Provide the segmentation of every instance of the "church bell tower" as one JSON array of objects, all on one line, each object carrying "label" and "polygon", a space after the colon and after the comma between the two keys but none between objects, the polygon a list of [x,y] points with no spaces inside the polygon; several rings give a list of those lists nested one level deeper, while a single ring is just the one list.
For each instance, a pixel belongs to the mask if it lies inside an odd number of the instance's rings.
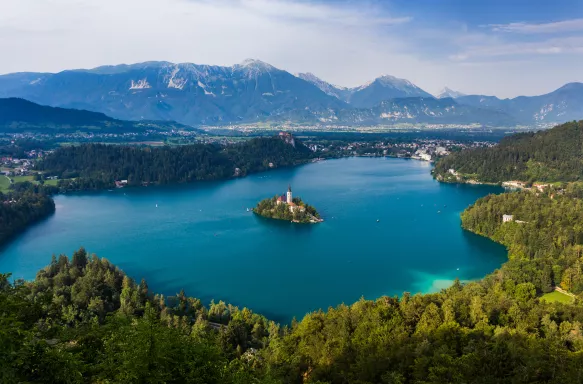
[{"label": "church bell tower", "polygon": [[288,185],[288,189],[286,197],[287,197],[287,202],[288,204],[292,203],[292,194],[291,185]]}]

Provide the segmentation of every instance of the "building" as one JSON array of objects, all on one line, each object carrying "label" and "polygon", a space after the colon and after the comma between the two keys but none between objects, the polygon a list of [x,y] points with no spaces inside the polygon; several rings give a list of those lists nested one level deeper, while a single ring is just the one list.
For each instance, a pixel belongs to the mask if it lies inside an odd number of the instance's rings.
[{"label": "building", "polygon": [[306,210],[304,206],[297,205],[297,204],[293,202],[293,197],[291,187],[291,185],[288,185],[288,189],[286,193],[286,194],[277,197],[276,201],[276,205],[285,204],[289,207],[290,212],[298,211],[302,212]]},{"label": "building", "polygon": [[514,219],[513,215],[505,215],[507,214],[503,215],[503,223],[510,222],[514,221]]},{"label": "building", "polygon": [[443,155],[448,155],[449,153],[445,147],[437,146],[435,149],[435,154],[440,156]]},{"label": "building", "polygon": [[293,202],[292,195],[291,185],[288,185],[288,190],[286,195],[287,199],[286,200],[288,204],[291,204]]}]

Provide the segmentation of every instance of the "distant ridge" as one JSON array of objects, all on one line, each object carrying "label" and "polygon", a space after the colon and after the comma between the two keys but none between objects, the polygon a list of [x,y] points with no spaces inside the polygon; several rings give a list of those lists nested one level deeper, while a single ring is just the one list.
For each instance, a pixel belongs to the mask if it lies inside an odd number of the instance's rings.
[{"label": "distant ridge", "polygon": [[135,132],[149,130],[192,129],[183,125],[171,122],[134,122],[118,120],[101,113],[84,110],[44,106],[19,98],[5,98],[0,100],[0,132],[7,132],[38,131],[49,132],[80,131],[103,132],[124,132],[128,131]]},{"label": "distant ridge", "polygon": [[383,101],[397,98],[420,97],[433,97],[430,94],[416,86],[407,80],[397,78],[393,76],[385,75],[379,77],[363,85],[352,88],[341,87],[330,84],[310,73],[300,73],[297,76],[313,84],[325,93],[336,97],[348,103],[357,108],[371,108],[379,104]]},{"label": "distant ridge", "polygon": [[[583,118],[583,84],[570,83],[546,95],[501,100],[495,97],[478,95],[465,95],[447,88],[438,95],[438,99],[450,99],[447,106],[438,103],[428,104],[434,97],[408,80],[388,75],[381,76],[359,87],[347,88],[333,85],[309,73],[292,74],[257,59],[248,59],[232,66],[219,66],[159,61],[71,70],[55,73],[17,73],[0,76],[0,97],[18,97],[48,106],[80,109],[103,113],[116,119],[139,121],[175,121],[193,126],[247,124],[262,122],[329,125],[366,125],[407,123],[458,124],[498,125],[503,127],[521,125],[540,126]],[[390,117],[382,109],[392,102]],[[424,111],[417,108],[426,104]]]}]

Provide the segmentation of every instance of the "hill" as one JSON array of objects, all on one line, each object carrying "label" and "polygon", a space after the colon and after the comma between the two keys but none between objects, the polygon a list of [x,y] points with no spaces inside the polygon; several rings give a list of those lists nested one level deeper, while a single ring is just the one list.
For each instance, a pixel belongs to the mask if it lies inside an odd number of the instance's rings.
[{"label": "hill", "polygon": [[130,131],[135,132],[149,130],[192,129],[181,124],[170,122],[160,122],[150,121],[134,122],[118,120],[101,113],[84,110],[44,106],[19,98],[0,99],[0,132],[14,132],[31,131],[54,132],[77,131],[124,132]]},{"label": "hill", "polygon": [[540,181],[551,182],[561,181],[566,182],[583,180],[583,121],[566,123],[546,131],[523,133],[505,137],[496,147],[467,150],[453,154],[440,160],[436,165],[434,171],[437,177],[447,180],[454,176],[448,171],[452,169],[462,175],[478,181],[499,183],[504,181],[517,180],[528,182]]},{"label": "hill", "polygon": [[254,138],[238,144],[223,146],[212,144],[199,144],[170,147],[140,148],[142,147],[95,144],[62,147],[49,154],[36,167],[45,173],[58,176],[60,180],[58,185],[61,190],[87,190],[112,188],[116,180],[127,180],[127,185],[136,186],[147,184],[164,184],[183,183],[202,180],[214,180],[232,178],[270,169],[295,165],[307,162],[315,156],[311,150],[290,135],[283,135],[279,137],[265,138]]}]

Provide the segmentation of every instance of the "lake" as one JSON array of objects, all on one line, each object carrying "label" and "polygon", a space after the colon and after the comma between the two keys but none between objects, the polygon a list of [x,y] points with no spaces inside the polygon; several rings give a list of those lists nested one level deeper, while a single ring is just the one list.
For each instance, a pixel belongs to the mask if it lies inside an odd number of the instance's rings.
[{"label": "lake", "polygon": [[[13,272],[14,277],[32,279],[38,270],[49,263],[52,254],[70,254],[81,246],[116,264],[137,281],[145,277],[152,291],[172,295],[184,288],[187,295],[201,298],[204,302],[223,300],[241,307],[246,306],[277,321],[288,322],[294,315],[299,319],[307,312],[343,303],[350,304],[362,297],[373,299],[383,295],[399,295],[405,292],[432,292],[448,286],[457,276],[462,280],[478,279],[498,268],[506,259],[506,248],[461,229],[459,214],[477,199],[490,193],[501,193],[501,187],[441,184],[431,179],[429,163],[420,161],[389,158],[347,158],[309,164],[291,169],[274,170],[240,179],[166,187],[151,187],[55,196],[56,214],[30,229],[6,246],[0,254],[0,272]],[[290,183],[293,193],[318,209],[325,222],[318,224],[297,224],[261,218],[246,210],[263,198],[284,193]]]}]

